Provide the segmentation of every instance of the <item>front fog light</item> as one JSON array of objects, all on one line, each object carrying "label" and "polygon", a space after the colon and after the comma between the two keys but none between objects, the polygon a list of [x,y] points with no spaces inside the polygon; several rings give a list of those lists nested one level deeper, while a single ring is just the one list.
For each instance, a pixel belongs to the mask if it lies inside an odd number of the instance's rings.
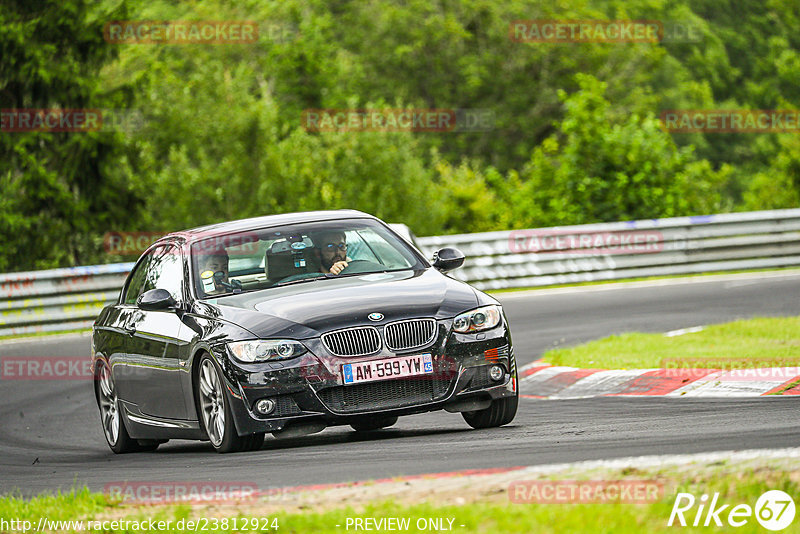
[{"label": "front fog light", "polygon": [[490,368],[489,375],[491,380],[496,381],[501,381],[504,375],[504,371],[503,366],[495,365]]},{"label": "front fog light", "polygon": [[263,415],[267,415],[273,412],[276,406],[275,400],[268,399],[260,399],[256,404],[256,411]]}]

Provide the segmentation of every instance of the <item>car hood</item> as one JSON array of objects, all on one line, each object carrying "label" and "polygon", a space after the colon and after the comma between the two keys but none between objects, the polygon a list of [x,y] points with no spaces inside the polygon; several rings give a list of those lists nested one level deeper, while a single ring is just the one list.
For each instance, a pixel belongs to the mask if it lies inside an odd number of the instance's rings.
[{"label": "car hood", "polygon": [[421,317],[449,318],[477,306],[479,301],[475,291],[465,283],[446,276],[430,268],[423,270],[365,274],[347,277],[323,279],[276,288],[223,297],[204,301],[217,309],[220,318],[235,323],[262,338],[287,337],[297,339],[316,337],[325,332],[354,325],[372,324],[367,316],[376,312],[384,315],[383,319],[373,324],[380,324],[404,318]]}]

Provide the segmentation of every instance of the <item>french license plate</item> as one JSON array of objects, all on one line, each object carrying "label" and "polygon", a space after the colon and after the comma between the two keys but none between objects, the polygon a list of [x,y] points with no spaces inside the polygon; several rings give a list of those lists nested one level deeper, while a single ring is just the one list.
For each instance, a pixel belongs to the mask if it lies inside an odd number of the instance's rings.
[{"label": "french license plate", "polygon": [[422,375],[433,373],[432,355],[428,353],[410,356],[343,365],[342,370],[344,383],[349,384],[381,380],[392,378]]}]

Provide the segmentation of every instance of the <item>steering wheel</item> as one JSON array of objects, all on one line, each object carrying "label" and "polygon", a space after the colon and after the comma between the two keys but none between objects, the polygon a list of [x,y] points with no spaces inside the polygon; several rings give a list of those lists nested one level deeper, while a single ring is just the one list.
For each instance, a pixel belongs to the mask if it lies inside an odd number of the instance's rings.
[{"label": "steering wheel", "polygon": [[235,293],[237,292],[241,292],[242,288],[242,283],[238,280],[231,280],[228,282],[223,281],[224,276],[224,272],[220,271],[216,271],[213,276],[215,281],[221,285],[226,289],[231,291]]},{"label": "steering wheel", "polygon": [[341,272],[340,274],[358,273],[362,273],[385,270],[385,266],[368,260],[351,260],[348,264]]}]

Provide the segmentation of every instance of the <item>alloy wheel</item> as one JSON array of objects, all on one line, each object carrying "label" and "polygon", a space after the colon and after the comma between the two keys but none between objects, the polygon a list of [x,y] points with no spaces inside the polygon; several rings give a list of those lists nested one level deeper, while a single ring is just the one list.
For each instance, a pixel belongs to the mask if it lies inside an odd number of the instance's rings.
[{"label": "alloy wheel", "polygon": [[210,359],[205,359],[201,365],[199,377],[200,403],[204,425],[207,431],[210,440],[214,446],[219,446],[222,442],[224,438],[225,426],[225,413],[224,396],[220,380],[214,365]]},{"label": "alloy wheel", "polygon": [[100,369],[99,384],[99,399],[102,423],[105,434],[107,439],[110,444],[116,444],[119,437],[120,425],[120,417],[118,409],[118,399],[111,372],[107,364],[104,363]]}]

